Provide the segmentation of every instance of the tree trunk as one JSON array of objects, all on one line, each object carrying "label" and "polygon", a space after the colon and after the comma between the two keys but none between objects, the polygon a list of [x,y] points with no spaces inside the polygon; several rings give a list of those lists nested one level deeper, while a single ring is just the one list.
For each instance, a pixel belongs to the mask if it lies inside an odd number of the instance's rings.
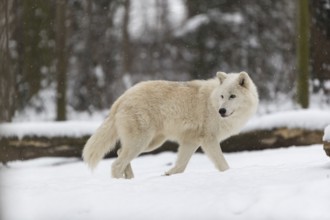
[{"label": "tree trunk", "polygon": [[131,50],[130,40],[129,31],[128,26],[129,28],[130,17],[129,12],[130,14],[130,0],[125,0],[124,3],[125,13],[124,11],[123,25],[122,30],[123,40],[122,45],[123,49],[122,54],[123,52],[122,60],[123,58],[123,74],[130,74],[131,72],[132,59]]},{"label": "tree trunk", "polygon": [[1,8],[0,13],[0,20],[5,21],[2,23],[0,23],[0,82],[0,122],[10,121],[13,115],[14,111],[14,95],[15,91],[14,86],[14,76],[11,70],[10,65],[11,60],[10,57],[9,44],[10,32],[10,28],[9,13],[12,6],[12,1],[5,0],[0,3]]},{"label": "tree trunk", "polygon": [[42,67],[49,67],[53,57],[51,45],[42,42],[47,38],[51,38],[53,34],[52,27],[52,5],[51,1],[37,0],[23,0],[25,1],[20,1],[23,6],[23,29],[22,33],[23,37],[23,71],[22,82],[26,83],[26,85],[20,85],[24,97],[18,97],[25,105],[34,95],[38,94],[41,88],[41,82],[44,77],[41,71]]},{"label": "tree trunk", "polygon": [[33,0],[24,0],[23,3],[23,17],[24,21],[23,26],[24,27],[23,36],[24,51],[23,58],[23,73],[26,80],[28,86],[26,91],[27,95],[25,102],[29,100],[33,96],[39,92],[41,79],[40,68],[39,53],[40,53],[38,45],[39,41],[39,33],[42,29],[38,19],[35,14],[36,8],[39,4]]},{"label": "tree trunk", "polygon": [[298,7],[297,22],[297,100],[300,105],[304,108],[308,108],[309,104],[309,35],[310,31],[309,22],[309,10],[308,6],[309,4],[308,0],[297,0]]},{"label": "tree trunk", "polygon": [[67,81],[66,73],[67,65],[66,42],[66,29],[65,25],[66,17],[66,0],[58,0],[56,3],[56,53],[57,63],[56,67],[57,75],[57,116],[56,120],[61,121],[66,120],[66,87]]}]

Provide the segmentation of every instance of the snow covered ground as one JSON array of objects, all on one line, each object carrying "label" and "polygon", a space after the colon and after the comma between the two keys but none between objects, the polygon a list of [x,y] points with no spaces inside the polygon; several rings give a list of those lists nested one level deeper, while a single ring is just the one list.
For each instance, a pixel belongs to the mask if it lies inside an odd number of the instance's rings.
[{"label": "snow covered ground", "polygon": [[113,159],[103,160],[94,172],[90,172],[85,164],[78,159],[50,158],[37,159],[23,162],[11,162],[8,167],[1,167],[2,179],[1,183],[2,214],[1,219],[10,220],[46,220],[123,219],[168,219],[227,219],[297,219],[301,220],[308,219],[330,219],[330,158],[325,155],[321,144],[307,147],[299,147],[251,152],[229,153],[225,155],[231,167],[229,171],[221,173],[216,170],[208,159],[202,154],[195,154],[192,158],[185,173],[171,176],[160,176],[174,163],[176,154],[172,153],[164,153],[157,155],[142,156],[134,160],[132,164],[136,177],[132,180],[118,180],[110,178],[110,166]]}]

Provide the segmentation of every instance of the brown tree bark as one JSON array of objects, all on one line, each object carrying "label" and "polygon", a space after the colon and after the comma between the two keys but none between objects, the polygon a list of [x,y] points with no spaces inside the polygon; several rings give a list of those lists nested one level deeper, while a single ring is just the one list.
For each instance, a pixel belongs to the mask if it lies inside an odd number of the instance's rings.
[{"label": "brown tree bark", "polygon": [[309,1],[307,0],[297,0],[298,7],[297,20],[297,100],[300,105],[304,108],[308,108],[309,104],[309,48],[310,29],[309,22],[309,7],[308,9]]},{"label": "brown tree bark", "polygon": [[57,113],[56,120],[61,121],[66,120],[66,96],[67,78],[66,74],[67,66],[66,40],[66,28],[65,24],[66,18],[66,0],[57,0],[56,3],[56,56],[57,62],[56,66],[57,80],[57,98],[56,96],[57,104]]},{"label": "brown tree bark", "polygon": [[130,4],[131,4],[130,0],[125,0],[124,3],[124,9],[125,9],[123,21],[122,34],[123,38],[122,45],[123,49],[122,51],[123,67],[123,74],[129,74],[131,73],[132,59],[131,48],[129,31],[130,15]]},{"label": "brown tree bark", "polygon": [[0,2],[0,20],[5,21],[0,23],[0,122],[10,121],[14,113],[14,96],[15,98],[14,75],[12,70],[11,72],[10,63],[11,61],[10,56],[9,45],[9,41],[11,34],[9,15],[13,4],[13,2],[8,0],[4,0]]}]

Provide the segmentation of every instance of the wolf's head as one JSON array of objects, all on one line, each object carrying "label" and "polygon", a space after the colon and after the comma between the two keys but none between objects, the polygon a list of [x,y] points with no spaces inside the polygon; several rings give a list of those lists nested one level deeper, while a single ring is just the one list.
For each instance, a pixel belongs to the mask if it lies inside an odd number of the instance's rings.
[{"label": "wolf's head", "polygon": [[258,103],[258,95],[257,90],[253,82],[249,76],[246,72],[227,74],[223,72],[217,72],[216,77],[219,83],[217,87],[214,91],[212,95],[213,102],[219,113],[220,117],[224,118],[237,117],[251,117],[256,111]]}]

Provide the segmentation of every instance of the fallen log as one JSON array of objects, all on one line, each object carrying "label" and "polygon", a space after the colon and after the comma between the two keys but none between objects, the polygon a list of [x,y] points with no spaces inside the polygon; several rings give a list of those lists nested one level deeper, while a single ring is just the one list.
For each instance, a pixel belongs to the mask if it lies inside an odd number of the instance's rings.
[{"label": "fallen log", "polygon": [[14,137],[3,137],[0,141],[0,162],[6,162],[16,160],[23,160],[41,157],[77,157],[81,155],[82,147],[87,140],[88,136],[80,137],[82,138],[72,137],[48,137],[30,136],[26,136],[22,138]]},{"label": "fallen log", "polygon": [[323,138],[324,144],[323,142],[324,149],[327,155],[330,157],[330,125],[328,125],[324,130],[324,134]]},{"label": "fallen log", "polygon": [[[81,153],[84,145],[89,137],[89,135],[85,135],[80,137],[74,136],[73,137],[59,136],[45,137],[47,136],[31,136],[27,135],[22,137],[9,136],[0,138],[0,162],[4,163],[15,160],[23,160],[41,157],[81,157]],[[221,143],[222,151],[227,152],[258,150],[283,147],[308,145],[315,144],[322,144],[323,130],[310,130],[294,128],[276,128],[271,130],[259,130],[246,132],[231,137]],[[165,151],[176,151],[178,144],[171,142],[166,142],[162,147],[152,152],[153,154]],[[106,157],[112,157],[116,156],[115,151],[109,153]],[[326,150],[330,148],[329,145],[324,145]],[[327,152],[329,156],[329,149]]]},{"label": "fallen log", "polygon": [[330,158],[330,142],[324,142],[324,149],[328,157],[329,156]]},{"label": "fallen log", "polygon": [[322,144],[323,130],[309,130],[298,128],[276,128],[271,130],[260,130],[252,131],[233,136],[226,140],[221,143],[222,149],[226,152],[240,151],[249,150],[259,150],[275,148],[294,146],[303,146],[315,144]]}]

